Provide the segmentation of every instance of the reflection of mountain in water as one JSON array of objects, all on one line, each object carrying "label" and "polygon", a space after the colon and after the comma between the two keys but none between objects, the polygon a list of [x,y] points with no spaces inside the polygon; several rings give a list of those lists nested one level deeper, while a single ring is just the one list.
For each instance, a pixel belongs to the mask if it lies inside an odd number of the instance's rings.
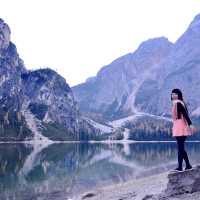
[{"label": "reflection of mountain in water", "polygon": [[[35,157],[33,163],[25,173],[21,173],[22,170],[33,149],[29,146],[25,146],[22,144],[0,144],[0,189],[2,194],[2,198],[10,197],[14,195],[18,199],[22,200],[28,197],[55,195],[59,196],[68,196],[72,193],[79,193],[92,187],[124,181],[139,176],[160,172],[160,170],[167,170],[167,166],[171,166],[176,164],[176,143],[137,143],[127,144],[129,149],[129,153],[126,152],[123,144],[101,144],[77,143],[61,144],[53,144],[41,150]],[[198,162],[199,160],[198,156],[199,148],[198,143],[187,143],[188,152],[193,162]]]}]

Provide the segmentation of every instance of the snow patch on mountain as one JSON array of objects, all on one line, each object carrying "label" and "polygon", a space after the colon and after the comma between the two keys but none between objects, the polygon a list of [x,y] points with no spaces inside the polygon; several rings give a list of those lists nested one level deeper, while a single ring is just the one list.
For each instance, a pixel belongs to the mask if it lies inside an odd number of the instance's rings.
[{"label": "snow patch on mountain", "polygon": [[113,128],[112,127],[101,124],[89,118],[85,117],[83,118],[93,126],[101,131],[101,133],[109,133],[113,131]]}]

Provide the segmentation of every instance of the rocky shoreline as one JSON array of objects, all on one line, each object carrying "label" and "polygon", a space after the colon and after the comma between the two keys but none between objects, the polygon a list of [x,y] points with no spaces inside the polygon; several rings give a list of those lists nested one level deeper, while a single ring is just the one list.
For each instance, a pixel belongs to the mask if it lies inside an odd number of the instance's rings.
[{"label": "rocky shoreline", "polygon": [[180,200],[178,199],[187,200],[200,200],[200,165],[198,165],[193,167],[193,169],[188,171],[178,172],[170,171],[159,174],[141,178],[133,180],[123,183],[116,184],[109,186],[96,189],[91,191],[85,192],[85,193],[73,198],[73,200]]}]

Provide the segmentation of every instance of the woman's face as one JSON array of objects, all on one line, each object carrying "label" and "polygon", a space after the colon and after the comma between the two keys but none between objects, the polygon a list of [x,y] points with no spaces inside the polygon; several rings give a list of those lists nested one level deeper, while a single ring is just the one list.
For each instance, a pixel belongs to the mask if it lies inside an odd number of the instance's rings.
[{"label": "woman's face", "polygon": [[172,93],[171,96],[172,96],[172,100],[174,100],[178,99],[178,94],[174,93]]}]

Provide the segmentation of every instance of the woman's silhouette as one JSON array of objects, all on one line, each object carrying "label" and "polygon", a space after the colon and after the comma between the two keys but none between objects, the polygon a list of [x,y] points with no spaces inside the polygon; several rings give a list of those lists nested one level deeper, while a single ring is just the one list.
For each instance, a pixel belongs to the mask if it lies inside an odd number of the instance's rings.
[{"label": "woman's silhouette", "polygon": [[184,147],[185,139],[186,141],[187,136],[191,135],[192,128],[193,128],[191,120],[190,121],[188,110],[186,105],[183,99],[182,93],[180,89],[176,88],[177,89],[173,89],[171,93],[172,107],[172,116],[173,122],[172,133],[173,137],[175,137],[177,142],[178,152],[178,167],[174,170],[178,171],[182,171],[182,165],[183,159],[185,160],[185,164],[186,164],[185,170],[193,169],[189,161],[189,159],[186,151]]}]

